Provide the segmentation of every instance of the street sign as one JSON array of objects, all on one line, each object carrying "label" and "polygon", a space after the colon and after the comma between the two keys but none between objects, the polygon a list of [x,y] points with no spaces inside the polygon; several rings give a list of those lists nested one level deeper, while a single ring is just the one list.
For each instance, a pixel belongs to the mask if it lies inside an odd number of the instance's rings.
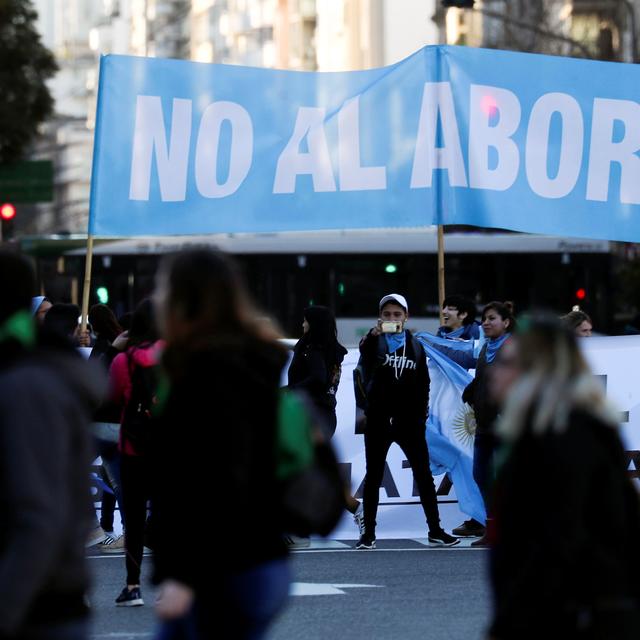
[{"label": "street sign", "polygon": [[53,165],[51,161],[26,161],[8,164],[0,164],[0,200],[21,203],[51,202],[53,198]]}]

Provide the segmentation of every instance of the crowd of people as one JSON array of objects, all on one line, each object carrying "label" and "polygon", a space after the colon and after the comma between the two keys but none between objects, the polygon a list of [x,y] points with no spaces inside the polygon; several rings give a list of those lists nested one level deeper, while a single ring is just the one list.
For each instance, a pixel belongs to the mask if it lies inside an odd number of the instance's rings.
[{"label": "crowd of people", "polygon": [[[124,587],[115,597],[116,606],[143,606],[141,568],[145,546],[153,550],[153,581],[159,586],[156,607],[162,640],[213,637],[216,629],[234,628],[238,638],[260,638],[287,600],[290,579],[287,550],[309,545],[308,538],[292,535],[274,514],[273,501],[280,493],[282,472],[276,454],[281,431],[281,377],[289,359],[286,388],[307,398],[327,440],[336,432],[336,396],[346,350],[338,340],[335,316],[328,307],[310,306],[302,314],[302,336],[289,355],[276,328],[256,311],[234,263],[218,252],[199,248],[166,259],[159,272],[153,297],[142,301],[131,315],[118,319],[105,304],[90,308],[88,332],[80,329],[78,307],[34,295],[34,274],[28,262],[18,254],[0,253],[0,271],[15,274],[0,285],[0,585],[5,596],[0,602],[0,640],[86,639],[88,581],[84,546],[96,544],[102,553],[124,552]],[[544,314],[516,318],[512,304],[494,301],[484,306],[478,323],[475,303],[457,295],[445,299],[437,348],[476,375],[461,396],[475,415],[473,475],[486,506],[487,523],[468,520],[448,534],[441,526],[426,437],[430,380],[425,349],[407,328],[410,304],[402,294],[389,293],[379,300],[376,323],[360,341],[359,390],[363,407],[366,472],[361,500],[344,487],[344,508],[352,514],[359,533],[356,550],[375,550],[379,494],[389,447],[397,442],[408,460],[420,498],[430,546],[453,547],[464,537],[475,537],[474,546],[489,546],[494,613],[487,638],[635,638],[640,620],[640,551],[640,501],[626,473],[623,447],[616,428],[618,419],[581,355],[577,338],[590,336],[594,325],[585,313],[576,309],[562,318]],[[231,521],[241,521],[248,504],[261,529],[258,541],[251,527],[234,532],[240,553],[228,553],[224,531],[210,531],[210,553],[202,557],[191,544],[210,485],[225,486],[217,506]],[[89,469],[95,456],[101,456],[103,493],[99,522],[89,493]],[[478,349],[464,352],[447,347],[447,341],[471,340]],[[122,518],[122,536],[114,521],[116,505]]]}]

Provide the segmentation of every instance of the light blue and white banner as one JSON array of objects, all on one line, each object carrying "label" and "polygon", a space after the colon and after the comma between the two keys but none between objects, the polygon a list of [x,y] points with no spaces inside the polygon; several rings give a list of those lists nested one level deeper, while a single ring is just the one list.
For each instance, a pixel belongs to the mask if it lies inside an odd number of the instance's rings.
[{"label": "light blue and white banner", "polygon": [[436,224],[462,224],[577,237],[640,241],[640,70],[638,66],[461,47],[426,47],[400,63],[386,68],[342,73],[296,72],[111,55],[101,60],[89,231],[97,236],[126,236],[360,228],[412,227]]}]

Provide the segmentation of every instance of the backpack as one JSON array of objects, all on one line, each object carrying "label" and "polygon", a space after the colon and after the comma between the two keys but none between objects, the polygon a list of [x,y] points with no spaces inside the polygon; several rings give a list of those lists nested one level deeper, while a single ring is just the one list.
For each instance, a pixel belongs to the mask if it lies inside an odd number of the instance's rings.
[{"label": "backpack", "polygon": [[276,454],[276,472],[280,487],[279,514],[283,531],[294,535],[307,536],[315,533],[327,537],[339,522],[345,507],[345,483],[332,447],[314,410],[313,405],[304,393],[288,390],[282,390],[279,397]]},{"label": "backpack", "polygon": [[128,402],[124,410],[121,427],[122,438],[130,443],[137,455],[143,455],[149,451],[151,441],[153,408],[157,401],[156,394],[158,379],[158,366],[142,367],[134,364],[131,355],[128,355],[129,371],[131,383],[131,394]]},{"label": "backpack", "polygon": [[[368,398],[376,370],[384,360],[387,350],[385,340],[379,339],[377,346],[377,352],[376,363],[372,366],[366,367],[361,354],[353,372],[353,376],[355,403],[355,434],[364,434],[366,426],[366,412],[368,408]],[[419,340],[413,335],[409,333],[416,361],[418,361],[425,356],[424,350]]]}]

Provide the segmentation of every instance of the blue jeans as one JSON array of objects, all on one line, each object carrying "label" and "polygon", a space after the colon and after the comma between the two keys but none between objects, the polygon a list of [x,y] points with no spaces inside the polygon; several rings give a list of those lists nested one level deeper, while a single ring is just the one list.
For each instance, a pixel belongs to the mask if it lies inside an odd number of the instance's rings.
[{"label": "blue jeans", "polygon": [[120,456],[117,443],[96,439],[97,454],[101,457],[103,467],[110,484],[114,491],[114,496],[104,493],[102,501],[101,516],[100,525],[106,530],[113,530],[114,497],[120,510],[120,516],[124,522],[124,516],[122,508],[122,500],[120,462]]},{"label": "blue jeans", "polygon": [[215,607],[212,602],[202,602],[197,599],[190,613],[182,618],[164,623],[161,628],[157,640],[204,640],[218,635],[221,629],[230,629],[233,637],[239,640],[258,640],[263,639],[270,624],[283,607],[288,597],[290,581],[290,573],[286,557],[262,564],[251,569],[223,578],[222,594]]},{"label": "blue jeans", "polygon": [[474,441],[473,476],[476,483],[482,495],[488,515],[489,514],[492,491],[495,474],[495,456],[498,446],[498,440],[495,435],[488,433],[476,433]]}]

